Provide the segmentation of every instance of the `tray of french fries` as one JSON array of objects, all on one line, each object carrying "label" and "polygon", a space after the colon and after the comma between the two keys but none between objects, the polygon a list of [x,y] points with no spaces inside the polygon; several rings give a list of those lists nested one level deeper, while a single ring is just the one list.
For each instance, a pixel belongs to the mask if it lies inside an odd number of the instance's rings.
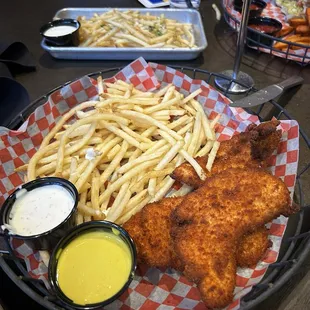
[{"label": "tray of french fries", "polygon": [[[282,25],[282,29],[273,35],[273,42],[270,48],[262,43],[264,37],[271,37],[261,32],[261,38],[256,40],[256,42],[248,42],[248,46],[250,47],[275,56],[306,64],[310,62],[310,8],[306,8],[306,2],[301,1],[287,0],[280,1],[272,0],[264,0],[267,4],[266,8],[262,11],[261,16],[278,20]],[[228,22],[233,29],[239,29],[239,23],[241,19],[241,14],[234,9],[234,0],[223,0],[223,6],[229,15]]]},{"label": "tray of french fries", "polygon": [[[187,186],[177,187],[169,174],[184,161],[189,162],[203,180],[204,174],[194,157],[209,154],[207,166],[211,170],[220,142],[246,130],[249,124],[260,124],[257,116],[249,114],[242,109],[229,107],[230,100],[204,81],[192,79],[180,71],[155,63],[148,63],[140,57],[112,77],[103,80],[99,75],[96,79],[85,76],[52,93],[46,103],[36,109],[18,130],[0,127],[0,204],[19,185],[34,178],[55,175],[61,176],[73,182],[80,193],[76,224],[97,219],[104,219],[123,224],[149,202],[160,200],[164,196],[183,196],[193,189]],[[196,285],[190,282],[180,273],[170,268],[160,269],[139,265],[137,272],[128,290],[106,309],[119,309],[123,306],[129,309],[166,309],[206,309],[201,299]],[[250,268],[238,268],[233,301],[228,309],[239,309],[241,297],[248,293],[264,276],[269,265],[277,260],[283,235],[287,224],[287,217],[281,216],[268,224],[269,238],[272,243],[265,256],[257,265]],[[281,143],[271,159],[271,173],[282,179],[293,196],[298,162],[298,122],[292,120],[280,122],[279,127],[282,131]],[[48,254],[41,252],[34,252],[21,240],[12,239],[11,245],[14,250],[25,262],[31,277],[42,280],[48,286],[47,274]]]},{"label": "tray of french fries", "polygon": [[201,17],[199,12],[195,10],[183,9],[161,9],[157,8],[149,9],[129,9],[121,8],[117,9],[109,8],[64,8],[55,14],[54,19],[70,18],[79,20],[81,26],[79,30],[79,45],[70,47],[51,46],[43,38],[41,45],[43,49],[50,53],[53,57],[63,59],[92,59],[133,60],[140,56],[146,59],[161,60],[187,60],[196,58],[207,46],[207,41],[204,30]]}]

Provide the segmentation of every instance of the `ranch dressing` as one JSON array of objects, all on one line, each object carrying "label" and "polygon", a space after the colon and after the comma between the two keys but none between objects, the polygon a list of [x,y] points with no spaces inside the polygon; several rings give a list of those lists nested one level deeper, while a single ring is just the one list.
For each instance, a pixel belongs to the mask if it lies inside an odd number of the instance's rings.
[{"label": "ranch dressing", "polygon": [[61,25],[62,26],[58,26],[52,27],[48,29],[44,32],[44,35],[50,37],[56,37],[60,36],[67,35],[73,32],[77,29],[75,26]]},{"label": "ranch dressing", "polygon": [[24,191],[20,194],[17,195],[16,200],[11,210],[9,217],[9,224],[12,228],[13,232],[19,235],[26,236],[30,236],[40,234],[48,231],[57,226],[65,220],[71,212],[74,206],[74,199],[66,189],[58,185],[47,185],[28,191]]}]

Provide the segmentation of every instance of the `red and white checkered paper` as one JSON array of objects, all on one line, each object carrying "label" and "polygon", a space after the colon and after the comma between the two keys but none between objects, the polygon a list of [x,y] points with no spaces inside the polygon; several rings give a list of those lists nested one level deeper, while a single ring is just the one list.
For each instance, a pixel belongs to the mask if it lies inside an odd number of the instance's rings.
[{"label": "red and white checkered paper", "polygon": [[[267,4],[266,8],[262,11],[262,16],[267,17],[273,18],[280,21],[284,29],[290,25],[287,22],[288,16],[285,15],[283,11],[280,7],[276,5],[274,0],[264,0]],[[286,53],[274,51],[271,52],[272,55],[282,58],[287,58],[294,61],[299,62],[310,63],[310,52],[309,48],[306,52],[306,47],[298,50],[294,50],[290,49],[289,52],[291,54],[286,57]],[[233,4],[235,0],[223,0],[224,8],[225,6],[226,11],[239,21],[241,20],[241,15],[238,11],[234,10]],[[254,49],[257,49],[263,52],[270,54],[270,49],[268,48],[257,47],[253,46],[248,46]],[[229,23],[231,27],[239,29],[239,27],[231,18]],[[289,35],[282,39],[287,39],[290,35]],[[308,58],[304,60],[305,54]]]},{"label": "red and white checkered paper", "polygon": [[[96,99],[97,94],[96,81],[86,76],[57,91],[51,95],[46,103],[38,108],[18,131],[12,131],[0,126],[0,182],[1,202],[18,186],[22,184],[22,176],[14,172],[14,168],[26,163],[39,146],[43,138],[55,124],[61,115],[77,104],[90,99]],[[213,119],[217,114],[221,114],[220,124],[217,129],[217,138],[221,141],[231,138],[234,134],[244,131],[249,124],[259,122],[256,116],[250,115],[240,108],[230,108],[228,99],[202,80],[194,80],[182,73],[166,66],[153,63],[146,63],[144,59],[140,58],[130,64],[114,77],[108,80],[112,82],[118,79],[133,83],[137,87],[144,90],[153,90],[163,87],[169,83],[173,83],[179,91],[186,95],[198,88],[203,90],[197,100],[202,104],[209,118]],[[136,274],[129,288],[118,300],[106,307],[106,309],[200,309],[206,309],[205,305],[201,302],[199,292],[195,286],[179,273],[171,269],[158,269],[139,266]],[[298,122],[293,121],[281,121],[280,127],[283,132],[282,139],[278,149],[271,160],[271,168],[273,173],[284,180],[293,195],[298,159],[299,139]],[[254,268],[238,269],[235,300],[227,309],[238,309],[241,297],[250,291],[251,286],[259,282],[265,273],[269,264],[276,261],[287,222],[286,218],[282,216],[270,223],[270,238],[273,242],[273,246],[269,249],[265,259]],[[25,260],[29,272],[32,277],[44,280],[48,285],[46,269],[39,252],[34,252],[20,240],[13,240],[12,244],[16,252]]]}]

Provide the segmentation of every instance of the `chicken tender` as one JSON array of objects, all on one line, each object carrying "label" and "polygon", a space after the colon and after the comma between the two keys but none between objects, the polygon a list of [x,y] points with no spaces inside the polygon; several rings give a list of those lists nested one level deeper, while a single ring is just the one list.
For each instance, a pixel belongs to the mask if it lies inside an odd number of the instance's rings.
[{"label": "chicken tender", "polygon": [[233,293],[235,286],[236,271],[237,267],[236,260],[236,254],[237,241],[225,228],[219,229],[219,227],[212,227],[212,229],[208,229],[205,224],[193,224],[179,227],[177,229],[173,228],[171,233],[174,238],[175,252],[180,256],[181,260],[184,264],[184,275],[190,280],[197,283],[202,299],[208,308],[222,308],[230,304],[233,298]]},{"label": "chicken tender", "polygon": [[[231,168],[263,168],[267,166],[267,161],[279,144],[281,136],[281,131],[276,129],[280,122],[274,119],[273,121],[262,123],[258,126],[254,124],[248,126],[247,131],[234,136],[229,140],[222,142],[219,149],[211,171],[207,171],[206,166],[208,160],[208,156],[201,157],[196,159],[199,164],[204,170],[209,177]],[[256,232],[250,233],[243,238],[238,247],[237,264],[242,267],[247,267],[255,265],[261,260],[266,252],[267,248],[271,246],[271,242],[268,239],[268,234],[266,230],[261,229]],[[187,184],[196,188],[202,186],[204,182],[199,178],[195,171],[189,163],[185,163],[175,169],[172,175],[179,182]]]},{"label": "chicken tender", "polygon": [[[195,158],[203,169],[208,177],[216,174],[231,168],[260,168],[266,166],[266,162],[279,144],[281,137],[281,131],[276,129],[279,123],[280,122],[276,120],[256,125],[255,124],[248,126],[247,131],[234,136],[229,140],[221,142],[217,155],[210,172],[205,168],[208,160],[208,156]],[[188,163],[184,163],[173,171],[171,177],[180,182],[196,188],[202,186],[204,182],[200,179],[192,166]]]},{"label": "chicken tender", "polygon": [[183,263],[185,276],[197,283],[203,300],[208,308],[221,308],[227,306],[232,300],[235,284],[237,249],[238,244],[242,236],[259,228],[282,214],[287,216],[297,211],[298,208],[291,206],[291,201],[288,189],[282,181],[261,169],[228,169],[208,179],[203,186],[194,192],[187,195],[185,199],[178,205],[172,213],[173,224],[171,231],[174,250]]},{"label": "chicken tender", "polygon": [[[172,267],[182,272],[183,267],[180,261],[176,256],[173,248],[170,233],[172,223],[170,216],[172,212],[182,201],[184,197],[176,197],[174,198],[165,198],[160,201],[146,205],[143,210],[135,215],[123,225],[135,242],[137,249],[139,263],[143,263],[155,267]],[[264,226],[251,234],[247,234],[241,238],[240,242],[237,249],[237,265],[241,267],[249,267],[255,265],[264,255],[267,249],[271,245],[268,239],[268,231]]]},{"label": "chicken tender", "polygon": [[171,212],[180,204],[184,197],[175,197],[171,198],[165,198],[158,202],[151,203],[147,205],[122,226],[126,229],[135,242],[138,254],[138,261],[153,267],[171,267],[180,270],[182,269],[180,262],[174,253],[170,236],[171,220]]},{"label": "chicken tender", "polygon": [[152,250],[150,246],[146,237],[145,232],[141,224],[142,213],[138,211],[138,213],[132,216],[129,221],[126,222],[123,226],[123,228],[127,231],[134,241],[138,255],[138,263],[142,263],[144,257],[148,257],[148,255]]},{"label": "chicken tender", "polygon": [[272,241],[268,239],[269,231],[265,226],[263,226],[251,233],[244,235],[240,241],[237,248],[237,254],[236,258],[238,267],[252,267],[256,265],[258,261],[262,259],[266,253],[267,249],[272,246]]}]

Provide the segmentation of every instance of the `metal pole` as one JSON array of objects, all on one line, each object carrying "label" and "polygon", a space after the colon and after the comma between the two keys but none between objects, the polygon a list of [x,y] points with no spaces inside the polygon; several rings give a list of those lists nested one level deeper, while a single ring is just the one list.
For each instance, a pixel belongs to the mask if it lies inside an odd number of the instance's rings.
[{"label": "metal pole", "polygon": [[250,6],[251,0],[244,0],[243,2],[242,11],[242,15],[240,27],[237,39],[237,47],[234,65],[233,70],[233,78],[236,79],[238,75],[240,67],[242,56],[243,56],[244,48],[246,41],[247,31],[247,27],[249,16]]},{"label": "metal pole", "polygon": [[[255,83],[249,74],[239,71],[242,58],[246,41],[247,31],[247,26],[249,17],[250,7],[251,0],[244,0],[242,8],[242,15],[240,23],[240,26],[237,38],[237,46],[233,70],[226,70],[220,73],[228,77],[226,78],[221,78],[219,77],[215,79],[215,83],[218,88],[229,93],[236,94],[240,94],[248,91]],[[232,79],[236,80],[239,83],[232,82]]]}]

